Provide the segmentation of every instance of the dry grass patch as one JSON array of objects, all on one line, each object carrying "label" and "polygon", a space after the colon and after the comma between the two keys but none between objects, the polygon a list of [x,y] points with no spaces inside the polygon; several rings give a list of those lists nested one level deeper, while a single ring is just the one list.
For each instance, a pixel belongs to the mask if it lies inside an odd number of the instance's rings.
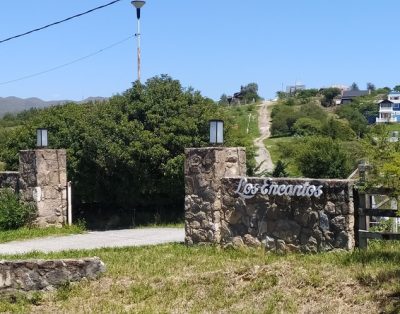
[{"label": "dry grass patch", "polygon": [[47,255],[30,253],[29,257],[46,257],[51,258],[66,257],[99,256],[106,264],[108,269],[105,275],[97,281],[66,285],[56,291],[42,294],[34,303],[28,300],[18,300],[13,303],[8,300],[0,301],[0,310],[12,312],[41,313],[237,313],[376,313],[380,312],[395,313],[400,309],[398,301],[399,286],[398,277],[400,270],[400,245],[373,247],[370,251],[349,253],[345,252],[314,255],[292,255],[280,256],[266,253],[261,250],[222,250],[217,247],[188,247],[177,244],[157,246],[68,252]]}]

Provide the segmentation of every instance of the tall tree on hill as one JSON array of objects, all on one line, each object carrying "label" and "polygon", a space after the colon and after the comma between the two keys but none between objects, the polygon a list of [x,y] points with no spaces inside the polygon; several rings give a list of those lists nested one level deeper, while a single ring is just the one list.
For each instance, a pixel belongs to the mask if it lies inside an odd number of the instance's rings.
[{"label": "tall tree on hill", "polygon": [[240,91],[242,96],[245,101],[245,103],[249,103],[260,100],[261,98],[258,94],[258,87],[257,83],[250,83],[245,86],[241,86],[241,91]]},{"label": "tall tree on hill", "polygon": [[358,91],[359,89],[358,85],[354,82],[353,82],[350,88],[350,90],[354,91]]},{"label": "tall tree on hill", "polygon": [[376,86],[374,84],[370,82],[368,82],[366,88],[367,86],[367,90],[371,92],[372,92],[376,90]]},{"label": "tall tree on hill", "polygon": [[222,94],[218,103],[221,105],[229,105],[228,97],[225,93],[223,94]]}]

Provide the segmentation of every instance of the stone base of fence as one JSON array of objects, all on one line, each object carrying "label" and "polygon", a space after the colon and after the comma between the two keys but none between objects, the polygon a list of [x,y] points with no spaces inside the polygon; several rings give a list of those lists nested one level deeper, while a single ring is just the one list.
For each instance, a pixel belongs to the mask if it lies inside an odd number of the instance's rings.
[{"label": "stone base of fence", "polygon": [[261,246],[268,250],[283,252],[318,252],[339,249],[350,250],[354,248],[354,219],[353,182],[349,180],[326,180],[279,178],[245,178],[245,166],[244,149],[240,148],[220,148],[186,149],[185,183],[186,187],[185,210],[185,222],[186,236],[185,240],[187,244],[214,243],[225,245],[238,245]]},{"label": "stone base of fence", "polygon": [[0,172],[0,188],[10,188],[20,194],[22,201],[29,203],[34,204],[37,209],[37,217],[34,224],[40,227],[55,226],[61,226],[67,222],[67,184],[66,161],[66,151],[63,149],[38,149],[36,150],[28,150],[20,151],[20,157],[19,172]]}]

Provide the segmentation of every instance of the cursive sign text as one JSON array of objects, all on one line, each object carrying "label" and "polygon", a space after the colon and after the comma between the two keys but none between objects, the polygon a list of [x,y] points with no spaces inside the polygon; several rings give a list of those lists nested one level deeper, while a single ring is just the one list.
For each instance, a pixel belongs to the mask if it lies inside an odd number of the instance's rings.
[{"label": "cursive sign text", "polygon": [[315,197],[319,198],[323,194],[322,185],[317,186],[311,185],[307,182],[303,184],[294,185],[280,184],[273,182],[269,179],[265,179],[263,184],[253,184],[247,182],[247,178],[241,178],[240,182],[236,191],[242,198],[249,199],[254,197],[258,193],[262,195],[276,195],[283,196],[281,195],[296,196]]}]

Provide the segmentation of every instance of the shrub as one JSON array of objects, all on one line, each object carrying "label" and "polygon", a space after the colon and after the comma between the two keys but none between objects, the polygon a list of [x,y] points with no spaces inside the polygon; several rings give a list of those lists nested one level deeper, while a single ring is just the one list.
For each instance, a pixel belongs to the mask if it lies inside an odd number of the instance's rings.
[{"label": "shrub", "polygon": [[35,215],[35,209],[33,206],[22,203],[19,198],[17,194],[16,195],[12,189],[0,189],[0,230],[5,230],[16,229],[25,225],[29,224],[33,219]]},{"label": "shrub", "polygon": [[298,119],[294,125],[293,124],[293,129],[294,133],[301,136],[305,136],[316,135],[321,134],[322,124],[319,120],[314,119],[310,118],[305,117]]},{"label": "shrub", "polygon": [[329,137],[310,137],[303,140],[298,146],[295,159],[296,165],[304,176],[312,178],[346,178],[351,172],[352,166],[348,156],[338,141],[336,141]]}]

